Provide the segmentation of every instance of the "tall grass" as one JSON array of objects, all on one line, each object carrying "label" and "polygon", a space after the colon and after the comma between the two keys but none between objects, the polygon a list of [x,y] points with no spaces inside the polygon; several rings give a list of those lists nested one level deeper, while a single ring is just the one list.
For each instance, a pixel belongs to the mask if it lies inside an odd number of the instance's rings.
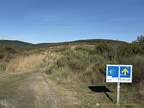
[{"label": "tall grass", "polygon": [[43,64],[44,55],[40,54],[34,54],[36,55],[22,56],[21,56],[11,60],[7,65],[5,71],[8,72],[17,72],[30,71],[39,69]]},{"label": "tall grass", "polygon": [[40,53],[42,54],[34,53],[36,54],[21,55],[17,56],[12,59],[8,61],[1,60],[0,63],[0,72],[25,72],[34,71],[44,68],[42,69],[47,68],[46,66],[55,61],[57,57],[60,54],[53,52],[49,51],[45,51],[45,52]]}]

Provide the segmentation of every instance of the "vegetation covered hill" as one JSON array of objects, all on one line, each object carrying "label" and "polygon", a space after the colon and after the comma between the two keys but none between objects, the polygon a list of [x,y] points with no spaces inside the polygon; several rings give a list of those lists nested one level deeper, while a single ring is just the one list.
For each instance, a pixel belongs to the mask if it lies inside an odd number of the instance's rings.
[{"label": "vegetation covered hill", "polygon": [[122,43],[120,44],[126,43],[126,42],[115,40],[100,39],[89,39],[87,40],[79,40],[67,42],[51,43],[43,43],[35,44],[36,47],[48,47],[57,46],[70,45],[94,45],[101,42],[112,43]]},{"label": "vegetation covered hill", "polygon": [[0,45],[3,45],[15,47],[32,47],[33,45],[33,44],[21,41],[15,40],[0,40]]},{"label": "vegetation covered hill", "polygon": [[123,44],[126,43],[126,42],[115,40],[99,39],[90,39],[88,40],[79,40],[67,42],[52,43],[44,43],[34,44],[21,41],[15,40],[0,40],[0,45],[5,45],[15,47],[24,47],[27,48],[25,47],[41,48],[55,46],[70,45],[80,45],[81,44],[94,45],[101,42],[112,43],[119,43]]},{"label": "vegetation covered hill", "polygon": [[26,42],[15,40],[0,40],[0,58],[6,57],[11,58],[11,55],[16,54],[31,54],[36,52],[40,52],[46,50],[50,48],[54,48],[55,51],[62,51],[67,49],[67,47],[80,46],[78,45],[82,46],[80,45],[95,45],[99,43],[104,42],[108,44],[114,44],[112,45],[117,46],[127,44],[126,42],[115,40],[99,39],[90,39],[88,40],[80,40],[67,42],[53,43],[44,43],[34,44]]}]

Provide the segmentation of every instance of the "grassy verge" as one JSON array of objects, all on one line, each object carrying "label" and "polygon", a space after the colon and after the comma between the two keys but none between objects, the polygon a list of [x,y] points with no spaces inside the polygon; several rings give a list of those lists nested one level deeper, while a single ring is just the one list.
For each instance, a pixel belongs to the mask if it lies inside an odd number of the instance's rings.
[{"label": "grassy verge", "polygon": [[20,98],[23,94],[24,90],[29,78],[32,73],[32,72],[30,73],[26,72],[28,73],[14,74],[1,74],[0,77],[0,98],[12,98],[16,99]]},{"label": "grassy verge", "polygon": [[[77,83],[58,84],[49,78],[49,76],[46,76],[47,78],[48,83],[55,94],[55,96],[57,99],[59,108],[98,108],[96,107],[103,108],[142,108],[142,97],[139,91],[131,91],[129,90],[127,91],[123,89],[121,89],[120,100],[120,105],[118,106],[116,102],[116,84],[114,84],[115,88],[106,86],[104,85],[93,85],[93,86]],[[109,91],[105,92],[105,89],[111,90]],[[140,97],[137,97],[138,96]],[[141,100],[138,100],[139,99]]]}]

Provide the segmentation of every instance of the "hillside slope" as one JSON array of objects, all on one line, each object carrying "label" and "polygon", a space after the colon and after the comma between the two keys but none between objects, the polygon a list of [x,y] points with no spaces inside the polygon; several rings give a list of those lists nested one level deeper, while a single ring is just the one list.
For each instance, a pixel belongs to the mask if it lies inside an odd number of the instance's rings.
[{"label": "hillside slope", "polygon": [[30,47],[35,46],[33,44],[21,41],[15,40],[0,40],[0,45],[5,45],[15,47]]},{"label": "hillside slope", "polygon": [[51,43],[40,43],[35,45],[35,46],[39,46],[43,47],[48,46],[55,46],[68,45],[82,45],[80,44],[85,45],[94,45],[101,42],[111,43],[115,43],[118,44],[116,43],[122,44],[127,43],[127,42],[115,40],[101,39],[90,39],[86,40],[79,40],[67,42]]},{"label": "hillside slope", "polygon": [[26,42],[15,40],[0,40],[0,45],[5,45],[15,47],[33,47],[38,48],[49,47],[54,46],[69,45],[81,45],[79,44],[88,45],[94,45],[101,42],[111,43],[115,43],[118,44],[116,43],[122,44],[127,43],[127,42],[115,40],[100,39],[90,39],[88,40],[79,40],[67,42],[52,43],[44,43],[34,44]]}]

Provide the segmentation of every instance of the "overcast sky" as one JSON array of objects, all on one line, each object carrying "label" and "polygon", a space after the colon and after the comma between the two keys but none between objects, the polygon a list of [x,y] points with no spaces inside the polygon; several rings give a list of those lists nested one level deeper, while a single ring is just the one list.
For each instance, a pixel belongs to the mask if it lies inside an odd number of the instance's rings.
[{"label": "overcast sky", "polygon": [[144,0],[0,0],[0,39],[4,38],[10,40],[19,40],[32,43],[55,42],[61,42],[78,40],[85,39],[106,39],[119,40],[129,42],[135,41],[138,35],[144,35]]}]

